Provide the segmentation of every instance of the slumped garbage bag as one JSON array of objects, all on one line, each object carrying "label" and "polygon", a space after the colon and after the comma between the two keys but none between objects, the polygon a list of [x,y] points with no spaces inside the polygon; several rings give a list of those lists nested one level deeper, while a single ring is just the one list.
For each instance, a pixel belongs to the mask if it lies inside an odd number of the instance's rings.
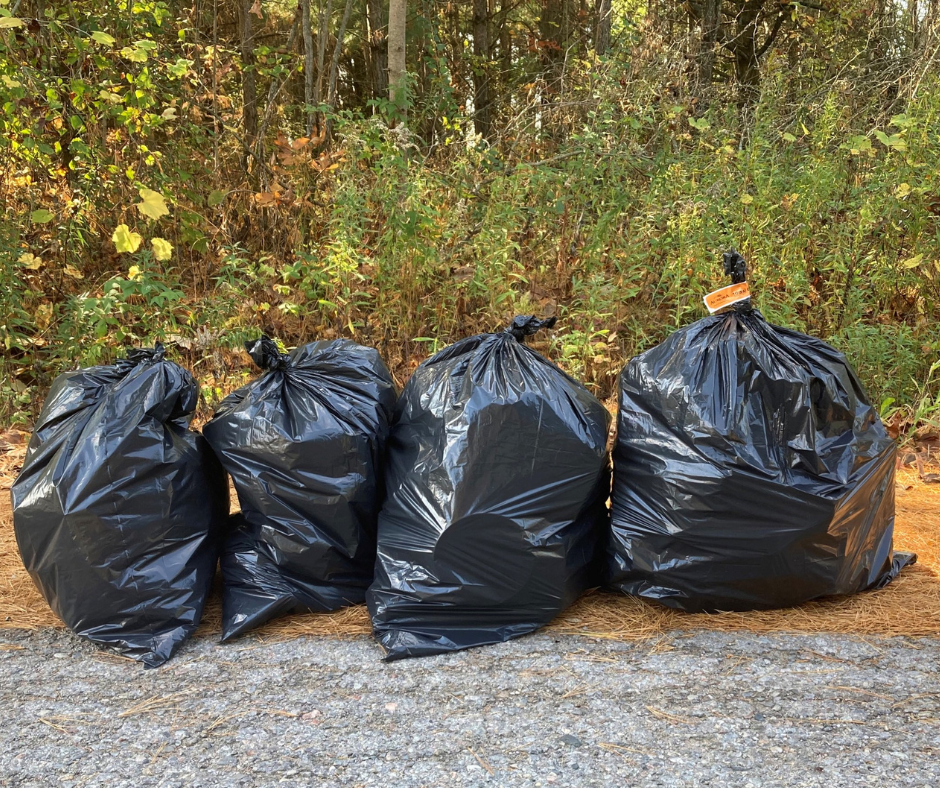
[{"label": "slumped garbage bag", "polygon": [[[658,346],[632,359],[622,371],[612,499],[612,536],[608,552],[608,583],[622,591],[690,612],[765,609],[791,606],[824,596],[849,594],[888,583],[915,556],[893,553],[895,446],[845,356],[821,341],[768,323],[748,300],[677,331]],[[725,253],[725,269],[737,284],[745,281],[745,261],[736,253]]]},{"label": "slumped garbage bag", "polygon": [[606,447],[610,417],[603,405],[577,382],[523,343],[524,337],[555,321],[518,316],[506,332],[473,336],[439,352],[416,370],[399,400],[387,455],[387,498],[379,516],[377,576],[366,597],[375,633],[389,660],[440,653],[507,640],[541,628],[600,578],[598,572],[608,520],[609,466]]},{"label": "slumped garbage bag", "polygon": [[376,519],[382,495],[381,462],[396,395],[395,385],[378,352],[346,340],[315,342],[280,355],[274,342],[266,336],[246,346],[255,363],[267,372],[225,398],[203,432],[233,479],[242,510],[223,549],[221,564],[223,579],[223,640],[227,640],[288,612],[327,611],[362,601],[374,572]]},{"label": "slumped garbage bag", "polygon": [[188,427],[200,393],[190,373],[164,358],[164,347],[158,343],[154,349],[132,350],[125,359],[109,366],[98,366],[62,374],[53,383],[32,436],[22,470],[12,488],[14,532],[26,568],[52,609],[73,632],[93,642],[156,668],[170,658],[198,626],[215,569],[228,513],[228,490],[224,472],[203,437]]}]

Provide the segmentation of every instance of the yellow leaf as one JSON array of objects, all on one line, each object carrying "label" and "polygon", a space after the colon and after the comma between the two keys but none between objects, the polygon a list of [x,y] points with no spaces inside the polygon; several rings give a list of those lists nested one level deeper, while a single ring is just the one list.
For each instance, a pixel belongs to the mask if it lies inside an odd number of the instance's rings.
[{"label": "yellow leaf", "polygon": [[154,257],[158,260],[163,261],[169,260],[172,257],[173,247],[169,242],[162,238],[156,237],[151,239],[151,243],[153,250]]},{"label": "yellow leaf", "polygon": [[120,224],[111,237],[119,253],[132,253],[137,251],[143,239],[141,235],[135,232],[130,231],[126,224]]},{"label": "yellow leaf", "polygon": [[78,269],[70,264],[69,264],[64,267],[63,272],[70,277],[79,280],[83,279],[83,273]]},{"label": "yellow leaf", "polygon": [[135,206],[141,214],[155,220],[159,219],[163,216],[169,214],[169,210],[163,197],[160,193],[146,188],[142,188],[138,190],[142,200],[143,201]]},{"label": "yellow leaf", "polygon": [[116,39],[103,31],[95,31],[91,34],[91,38],[95,41],[106,46],[110,46],[116,43]]},{"label": "yellow leaf", "polygon": [[907,269],[911,269],[915,268],[919,266],[923,260],[924,256],[923,254],[919,254],[915,256],[907,259],[901,262],[901,266]]},{"label": "yellow leaf", "polygon": [[895,188],[895,193],[898,198],[903,198],[911,193],[911,186],[907,183],[901,183]]},{"label": "yellow leaf", "polygon": [[34,314],[34,319],[38,328],[41,330],[45,329],[51,321],[53,308],[51,303],[43,303],[38,305]]},{"label": "yellow leaf", "polygon": [[0,29],[10,29],[16,27],[20,27],[25,25],[24,20],[20,18],[12,17],[2,17],[0,20]]},{"label": "yellow leaf", "polygon": [[18,262],[25,268],[32,270],[37,270],[44,264],[41,258],[30,253],[24,253],[19,257]]}]

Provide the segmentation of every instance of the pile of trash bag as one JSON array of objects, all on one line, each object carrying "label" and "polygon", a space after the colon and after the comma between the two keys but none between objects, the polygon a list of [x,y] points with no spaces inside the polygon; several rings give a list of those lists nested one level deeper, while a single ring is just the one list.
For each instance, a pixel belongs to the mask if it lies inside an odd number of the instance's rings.
[{"label": "pile of trash bag", "polygon": [[114,365],[93,367],[62,374],[53,383],[30,440],[23,468],[12,488],[14,530],[25,567],[54,611],[72,631],[92,642],[155,667],[167,661],[198,626],[215,569],[228,514],[228,487],[224,472],[205,440],[188,426],[199,398],[199,388],[189,372],[166,359],[162,344],[152,349],[134,350]]},{"label": "pile of trash bag", "polygon": [[374,574],[376,521],[382,493],[381,462],[396,397],[395,384],[376,350],[345,340],[313,342],[282,355],[273,340],[264,336],[245,345],[253,360],[266,373],[225,398],[202,431],[233,480],[241,507],[223,549],[221,564],[223,579],[223,641],[256,627],[277,616],[292,612],[327,611],[362,601]]},{"label": "pile of trash bag", "polygon": [[609,465],[606,447],[610,417],[603,405],[582,386],[524,343],[524,338],[555,321],[518,316],[506,332],[473,336],[443,350],[418,367],[400,397],[388,447],[386,473],[387,497],[379,516],[376,578],[366,597],[374,631],[389,660],[445,652],[502,641],[528,633],[547,623],[589,587],[597,585],[608,519]]},{"label": "pile of trash bag", "polygon": [[[675,332],[658,346],[632,359],[621,373],[607,582],[622,591],[690,612],[765,609],[791,606],[824,596],[849,594],[888,583],[913,556],[893,553],[895,446],[845,356],[820,340],[768,324],[747,297],[723,313],[713,315]],[[735,252],[725,253],[725,270],[736,284],[745,283],[745,261]]]}]

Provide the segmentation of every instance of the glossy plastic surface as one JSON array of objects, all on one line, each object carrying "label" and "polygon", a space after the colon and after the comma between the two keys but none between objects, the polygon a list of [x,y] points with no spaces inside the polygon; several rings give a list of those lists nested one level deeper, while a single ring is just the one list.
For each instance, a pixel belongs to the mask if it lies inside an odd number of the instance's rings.
[{"label": "glossy plastic surface", "polygon": [[520,316],[506,332],[473,336],[442,351],[418,367],[400,398],[387,452],[387,498],[379,517],[377,578],[366,596],[375,633],[389,660],[444,652],[507,640],[542,627],[597,581],[608,515],[609,471],[606,444],[610,417],[603,405],[582,386],[523,343],[524,337],[553,322]]},{"label": "glossy plastic surface", "polygon": [[23,468],[12,489],[14,529],[25,567],[52,608],[74,633],[153,667],[166,662],[198,625],[215,569],[228,511],[228,492],[224,472],[202,437],[187,427],[198,400],[198,386],[189,373],[165,358],[160,344],[153,350],[133,350],[126,360],[59,375],[49,392],[29,445]]},{"label": "glossy plastic surface", "polygon": [[381,459],[396,398],[395,386],[377,351],[345,340],[315,342],[281,355],[271,339],[264,337],[246,346],[254,361],[267,372],[225,399],[203,432],[232,477],[242,510],[223,549],[223,641],[289,612],[327,611],[362,601],[374,570],[376,518],[381,501]]},{"label": "glossy plastic surface", "polygon": [[[664,343],[632,359],[622,372],[612,500],[612,536],[608,551],[608,583],[623,591],[688,611],[745,610],[790,606],[823,596],[848,594],[885,584],[914,556],[893,553],[895,447],[845,356],[817,339],[771,325],[747,301],[729,312],[708,317],[673,333]],[[736,283],[744,280],[744,260],[729,252],[725,267]]]}]

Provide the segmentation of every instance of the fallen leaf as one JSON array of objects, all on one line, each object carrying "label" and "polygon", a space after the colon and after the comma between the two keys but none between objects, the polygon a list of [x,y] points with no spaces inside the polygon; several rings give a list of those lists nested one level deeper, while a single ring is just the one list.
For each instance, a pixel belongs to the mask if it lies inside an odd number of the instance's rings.
[{"label": "fallen leaf", "polygon": [[44,264],[41,258],[30,253],[23,253],[18,260],[18,261],[23,267],[32,270],[38,270]]},{"label": "fallen leaf", "polygon": [[50,324],[52,316],[53,310],[52,304],[48,303],[43,303],[38,305],[34,313],[34,318],[37,328],[44,330]]}]

